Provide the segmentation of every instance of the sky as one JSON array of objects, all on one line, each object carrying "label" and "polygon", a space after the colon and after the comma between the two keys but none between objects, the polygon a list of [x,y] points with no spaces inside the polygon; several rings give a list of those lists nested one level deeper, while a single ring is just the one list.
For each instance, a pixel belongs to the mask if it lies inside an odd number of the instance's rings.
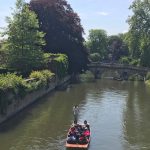
[{"label": "sky", "polygon": [[[126,21],[128,17],[129,16],[133,13],[128,9],[130,5],[131,5],[133,0],[67,0],[68,2],[76,13],[78,14],[81,20],[81,23],[84,29],[85,33],[85,37],[87,37],[90,29],[102,29],[106,30],[107,34],[110,35],[115,35],[119,33],[123,33],[127,32],[129,27],[127,22]],[[12,11],[11,8],[14,8],[14,5],[16,0],[0,0],[0,27],[5,27],[6,25],[5,17],[10,15]],[[29,0],[24,0],[27,2],[29,2]]]}]

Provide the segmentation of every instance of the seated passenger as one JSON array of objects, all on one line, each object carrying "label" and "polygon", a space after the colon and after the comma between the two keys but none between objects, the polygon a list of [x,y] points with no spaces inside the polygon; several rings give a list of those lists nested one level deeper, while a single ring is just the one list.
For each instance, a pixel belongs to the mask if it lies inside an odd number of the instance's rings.
[{"label": "seated passenger", "polygon": [[69,131],[68,136],[67,143],[72,144],[78,143],[77,142],[77,136],[75,127],[71,127]]},{"label": "seated passenger", "polygon": [[83,135],[82,134],[79,138],[79,142],[77,143],[82,144],[87,144],[88,142],[87,138]]},{"label": "seated passenger", "polygon": [[76,144],[77,142],[77,140],[75,136],[73,135],[72,135],[68,137],[67,142],[67,143],[72,144]]},{"label": "seated passenger", "polygon": [[69,131],[69,135],[71,133],[75,133],[75,127],[71,127]]},{"label": "seated passenger", "polygon": [[90,132],[86,127],[83,133],[84,136],[89,138],[90,134]]}]

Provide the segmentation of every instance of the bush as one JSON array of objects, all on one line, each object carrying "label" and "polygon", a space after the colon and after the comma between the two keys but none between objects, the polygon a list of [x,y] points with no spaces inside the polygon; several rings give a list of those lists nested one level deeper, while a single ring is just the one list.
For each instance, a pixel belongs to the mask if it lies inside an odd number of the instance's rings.
[{"label": "bush", "polygon": [[146,76],[146,80],[150,80],[150,72],[148,72]]},{"label": "bush", "polygon": [[17,95],[19,91],[19,88],[23,87],[21,88],[25,89],[26,87],[25,82],[23,78],[21,77],[23,76],[18,76],[14,73],[7,73],[9,74],[4,75],[6,74],[1,74],[0,77],[0,89],[3,90],[9,90],[7,89],[13,90]]},{"label": "bush", "polygon": [[81,82],[91,82],[95,80],[93,73],[90,71],[86,71],[84,74],[80,74],[79,78]]},{"label": "bush", "polygon": [[53,78],[55,74],[48,70],[44,70],[42,71],[33,71],[30,75],[29,77],[32,78],[36,79],[36,83],[32,83],[31,86],[30,84],[28,88],[31,88],[32,91],[32,87],[34,89],[44,86],[46,86],[51,78]]},{"label": "bush", "polygon": [[146,86],[147,84],[150,88],[150,80],[147,80],[146,82],[145,80]]},{"label": "bush", "polygon": [[128,65],[130,63],[131,59],[130,58],[125,56],[125,57],[120,58],[119,62],[123,64],[124,64]]},{"label": "bush", "polygon": [[100,61],[101,57],[99,53],[92,53],[91,55],[90,53],[90,59],[93,61],[91,62],[96,62]]},{"label": "bush", "polygon": [[143,77],[142,76],[137,74],[134,74],[130,76],[129,79],[131,81],[143,81]]},{"label": "bush", "polygon": [[140,64],[140,60],[138,59],[132,59],[130,63],[129,62],[130,65],[139,66]]},{"label": "bush", "polygon": [[44,56],[46,65],[47,63],[47,68],[49,68],[53,72],[60,78],[62,78],[66,76],[68,72],[68,64],[69,66],[68,62],[68,58],[67,55],[63,54],[57,54],[48,53],[44,54]]},{"label": "bush", "polygon": [[7,75],[1,74],[0,77],[0,113],[2,114],[6,113],[8,105],[12,102],[8,99],[7,98],[8,91],[12,91],[12,93],[16,96],[18,96],[23,97],[26,93],[26,89],[27,87],[25,82],[22,77],[23,76],[18,76],[15,74],[5,74]]}]

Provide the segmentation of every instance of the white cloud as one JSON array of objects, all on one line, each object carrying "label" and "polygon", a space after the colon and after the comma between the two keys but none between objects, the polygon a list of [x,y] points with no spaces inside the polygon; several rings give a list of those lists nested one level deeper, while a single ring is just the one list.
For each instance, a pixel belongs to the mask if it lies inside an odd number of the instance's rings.
[{"label": "white cloud", "polygon": [[99,11],[101,12],[96,12],[97,15],[106,16],[110,15],[109,14],[108,12]]},{"label": "white cloud", "polygon": [[123,34],[128,32],[127,28],[126,30],[123,30],[122,32]]}]

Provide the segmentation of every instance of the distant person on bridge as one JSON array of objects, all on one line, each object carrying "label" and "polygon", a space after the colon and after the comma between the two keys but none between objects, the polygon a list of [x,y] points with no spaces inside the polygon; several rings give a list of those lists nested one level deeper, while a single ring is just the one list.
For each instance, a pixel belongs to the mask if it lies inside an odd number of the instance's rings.
[{"label": "distant person on bridge", "polygon": [[77,105],[76,104],[73,108],[73,114],[75,123],[76,122],[78,121],[78,117],[79,109]]}]

